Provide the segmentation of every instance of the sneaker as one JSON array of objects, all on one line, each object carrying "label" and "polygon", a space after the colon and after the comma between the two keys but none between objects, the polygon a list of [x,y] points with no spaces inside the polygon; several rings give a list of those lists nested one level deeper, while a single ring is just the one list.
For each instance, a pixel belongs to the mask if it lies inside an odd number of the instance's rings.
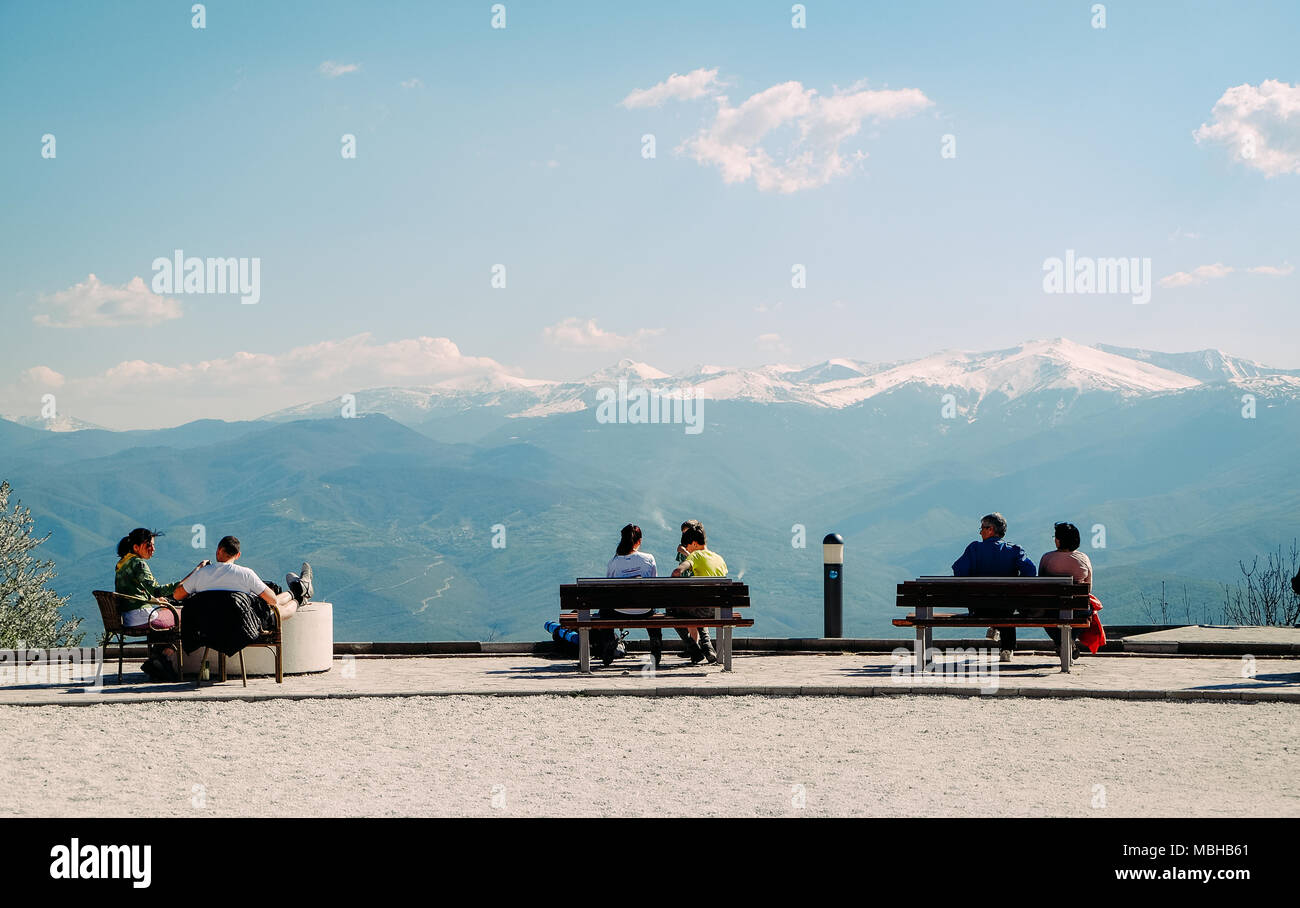
[{"label": "sneaker", "polygon": [[1000,640],[1000,633],[997,627],[990,627],[986,633],[986,637],[988,640],[996,642]]},{"label": "sneaker", "polygon": [[157,682],[164,680],[161,671],[159,663],[151,657],[141,664],[140,668],[150,681]]},{"label": "sneaker", "polygon": [[289,572],[286,576],[286,585],[300,606],[306,606],[310,601],[313,595],[312,570],[309,563],[303,562],[301,573]]},{"label": "sneaker", "polygon": [[718,661],[718,655],[710,640],[702,635],[699,642],[699,647],[705,659],[711,664],[716,664]]},{"label": "sneaker", "polygon": [[1012,650],[1008,649],[1002,649],[1000,652],[1000,662],[1005,663],[1010,663],[1012,660]]}]

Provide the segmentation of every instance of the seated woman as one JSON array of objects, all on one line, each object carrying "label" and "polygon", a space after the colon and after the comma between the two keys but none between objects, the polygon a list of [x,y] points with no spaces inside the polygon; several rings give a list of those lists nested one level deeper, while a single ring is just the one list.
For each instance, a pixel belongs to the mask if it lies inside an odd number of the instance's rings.
[{"label": "seated woman", "polygon": [[[608,561],[606,577],[611,578],[653,578],[657,576],[657,566],[653,555],[640,552],[643,531],[637,526],[628,523],[622,530],[615,556]],[[608,637],[603,637],[602,658],[603,664],[609,665],[616,656],[625,654],[616,634],[611,631]],[[658,628],[647,628],[652,656],[656,668],[660,664],[662,653],[662,631]],[[622,615],[644,615],[653,613],[653,609],[602,609],[599,616],[603,618],[616,618]]]},{"label": "seated woman", "polygon": [[[150,616],[156,605],[172,595],[182,581],[168,584],[158,584],[147,563],[155,551],[154,539],[162,534],[143,528],[136,528],[120,540],[117,547],[118,561],[115,568],[114,588],[117,593],[137,601],[139,605],[122,613],[123,624],[130,628],[142,629],[147,625],[154,629],[168,629],[174,625],[170,611],[160,610],[151,620]],[[150,648],[150,657],[140,667],[151,680],[180,680],[172,663],[175,658],[174,648],[164,645],[155,645]],[[198,568],[208,563],[204,561],[198,564]]]},{"label": "seated woman", "polygon": [[[1077,551],[1081,543],[1080,531],[1071,523],[1063,522],[1054,524],[1054,536],[1055,550],[1044,554],[1040,559],[1038,567],[1039,576],[1070,576],[1077,582],[1092,582],[1092,566],[1087,554]],[[1044,629],[1059,648],[1061,642],[1060,629],[1056,627],[1048,627]],[[1075,659],[1080,654],[1079,631],[1072,632],[1072,645]],[[1051,610],[1035,610],[1038,617],[1051,617]]]}]

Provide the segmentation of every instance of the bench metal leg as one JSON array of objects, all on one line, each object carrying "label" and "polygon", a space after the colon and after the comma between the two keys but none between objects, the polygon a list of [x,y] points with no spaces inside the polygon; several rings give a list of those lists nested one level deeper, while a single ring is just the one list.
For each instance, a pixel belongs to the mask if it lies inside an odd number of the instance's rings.
[{"label": "bench metal leg", "polygon": [[585,628],[579,628],[579,671],[582,673],[590,673],[590,649],[589,630]]},{"label": "bench metal leg", "polygon": [[918,625],[915,630],[916,632],[916,638],[914,646],[914,673],[918,674],[922,674],[925,670],[926,629]]},{"label": "bench metal leg", "polygon": [[728,672],[732,671],[732,636],[733,628],[729,626],[719,628],[719,636],[723,651],[723,670]]},{"label": "bench metal leg", "polygon": [[1072,660],[1073,648],[1073,631],[1071,627],[1067,625],[1059,625],[1061,671],[1064,673],[1070,673]]}]

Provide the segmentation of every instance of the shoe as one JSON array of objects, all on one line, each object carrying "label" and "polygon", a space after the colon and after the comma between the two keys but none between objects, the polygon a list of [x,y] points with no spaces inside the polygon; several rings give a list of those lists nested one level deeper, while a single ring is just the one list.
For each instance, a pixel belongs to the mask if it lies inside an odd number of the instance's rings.
[{"label": "shoe", "polygon": [[607,642],[602,649],[602,663],[606,666],[610,665],[615,659],[626,655],[626,648],[623,642],[616,638]]},{"label": "shoe", "polygon": [[988,640],[996,642],[1000,640],[1000,633],[996,627],[990,627],[986,633],[986,637]]},{"label": "shoe", "polygon": [[659,668],[662,656],[662,639],[651,638],[650,645],[650,650],[655,668]]},{"label": "shoe", "polygon": [[300,574],[291,572],[286,575],[286,586],[297,601],[300,607],[305,606],[309,603],[313,596],[312,571],[310,564],[304,561]]},{"label": "shoe", "polygon": [[705,659],[711,664],[716,664],[718,661],[718,656],[709,638],[702,635],[699,642],[699,647]]},{"label": "shoe", "polygon": [[151,657],[141,664],[141,669],[151,681],[156,682],[175,680],[175,670],[168,665],[152,657]]},{"label": "shoe", "polygon": [[1000,652],[1000,662],[1005,663],[1010,663],[1012,660],[1012,650],[1008,649],[1002,649]]},{"label": "shoe", "polygon": [[685,654],[690,661],[692,665],[698,664],[706,657],[700,645],[693,640],[688,639]]}]

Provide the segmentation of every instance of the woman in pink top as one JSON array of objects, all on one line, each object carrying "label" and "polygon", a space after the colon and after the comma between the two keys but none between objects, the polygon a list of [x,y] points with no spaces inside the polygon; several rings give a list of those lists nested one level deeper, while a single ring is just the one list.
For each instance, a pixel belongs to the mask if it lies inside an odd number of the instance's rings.
[{"label": "woman in pink top", "polygon": [[[1077,551],[1081,543],[1081,536],[1077,527],[1070,523],[1063,522],[1054,524],[1054,531],[1056,550],[1044,554],[1040,559],[1038,565],[1039,576],[1070,576],[1077,582],[1092,582],[1092,565],[1087,555]],[[1059,648],[1060,642],[1060,628],[1048,627],[1044,629]],[[1074,656],[1078,656],[1080,650],[1077,631],[1073,634]]]}]

